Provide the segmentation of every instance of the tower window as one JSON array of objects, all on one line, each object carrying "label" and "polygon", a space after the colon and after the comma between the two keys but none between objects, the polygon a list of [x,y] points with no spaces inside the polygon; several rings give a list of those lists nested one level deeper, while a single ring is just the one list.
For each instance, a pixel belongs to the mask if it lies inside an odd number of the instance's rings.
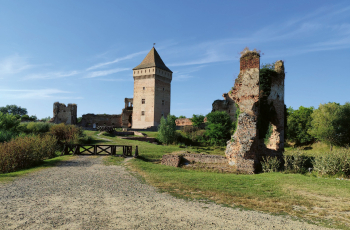
[{"label": "tower window", "polygon": [[144,116],[145,115],[145,111],[141,111],[141,115]]},{"label": "tower window", "polygon": [[145,87],[143,87],[143,90],[145,90]]},{"label": "tower window", "polygon": [[162,105],[164,105],[164,100],[162,100]]},{"label": "tower window", "polygon": [[142,99],[142,104],[145,104],[145,99]]}]

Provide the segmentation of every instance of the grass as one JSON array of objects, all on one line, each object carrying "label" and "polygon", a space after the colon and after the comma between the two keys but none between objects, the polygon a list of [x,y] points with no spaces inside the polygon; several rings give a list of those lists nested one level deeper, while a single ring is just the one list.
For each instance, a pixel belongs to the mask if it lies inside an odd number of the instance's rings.
[{"label": "grass", "polygon": [[300,218],[306,219],[316,223],[320,222],[324,225],[333,227],[350,228],[350,185],[349,181],[345,181],[321,178],[305,175],[297,174],[267,173],[254,175],[228,174],[188,170],[181,168],[176,168],[144,161],[138,159],[131,162],[131,167],[145,178],[147,182],[175,196],[196,199],[205,199],[230,206],[256,210],[277,214],[288,214]]},{"label": "grass", "polygon": [[32,168],[20,170],[15,172],[7,173],[0,174],[0,183],[3,183],[10,182],[19,177],[24,176],[30,173],[36,172],[47,168],[52,167],[56,165],[60,162],[70,160],[75,158],[75,156],[65,155],[67,156],[60,156],[46,160]]},{"label": "grass", "polygon": [[123,157],[113,156],[107,156],[103,158],[103,161],[104,165],[108,166],[115,165],[121,165],[121,164],[124,160],[124,158]]},{"label": "grass", "polygon": [[[285,153],[283,154],[289,155],[287,154],[291,153],[297,149],[301,150],[305,156],[320,156],[329,153],[330,149],[330,146],[324,143],[320,142],[317,142],[310,145],[295,148],[291,147],[285,147]],[[339,149],[342,147],[333,146],[333,150]]]},{"label": "grass", "polygon": [[[139,174],[149,183],[156,187],[177,197],[189,199],[194,199],[212,201],[227,206],[239,208],[256,210],[274,214],[283,215],[287,214],[317,224],[329,227],[334,227],[346,229],[350,229],[350,181],[346,180],[337,180],[334,178],[317,177],[316,174],[309,174],[265,173],[252,175],[219,173],[197,170],[190,170],[183,168],[177,168],[161,165],[160,162],[162,155],[176,151],[187,150],[195,152],[206,152],[210,154],[218,154],[223,155],[225,148],[216,147],[195,147],[181,148],[176,145],[163,146],[137,141],[119,139],[116,137],[108,137],[112,142],[109,144],[132,145],[134,150],[136,144],[139,148],[140,159],[137,159],[127,162],[131,169]],[[329,150],[328,146],[321,143],[317,143],[304,150],[307,155],[312,156],[319,154],[324,154]],[[290,151],[294,149],[287,149],[286,154]],[[120,162],[115,162],[115,164],[120,164]]]},{"label": "grass", "polygon": [[[182,148],[177,145],[167,145],[169,146],[152,144],[151,143],[132,140],[121,139],[115,136],[111,135],[112,136],[105,136],[102,138],[105,138],[112,141],[107,144],[128,145],[132,145],[134,151],[137,145],[139,150],[139,155],[143,157],[148,160],[160,160],[164,154],[171,153],[177,151],[188,151],[200,153],[219,155],[224,155],[225,147],[209,146],[210,147],[191,146],[187,146],[187,148]],[[100,132],[94,131],[85,131],[85,133],[93,138],[98,137],[97,134]],[[95,139],[93,144],[103,144],[103,140]],[[147,133],[153,133],[154,136],[156,132],[144,132]]]}]

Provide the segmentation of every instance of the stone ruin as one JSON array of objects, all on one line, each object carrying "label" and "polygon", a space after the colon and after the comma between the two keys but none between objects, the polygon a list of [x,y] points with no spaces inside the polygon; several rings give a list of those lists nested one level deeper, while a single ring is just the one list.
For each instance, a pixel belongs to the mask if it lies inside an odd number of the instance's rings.
[{"label": "stone ruin", "polygon": [[[230,141],[227,142],[227,147],[225,153],[230,165],[235,165],[239,171],[254,173],[260,170],[263,157],[271,156],[275,156],[282,159],[284,148],[284,113],[285,109],[284,100],[284,84],[285,74],[283,61],[277,61],[275,64],[275,70],[277,74],[269,80],[268,88],[265,93],[261,88],[260,67],[260,54],[256,51],[250,51],[246,48],[242,53],[240,60],[240,72],[231,91],[227,94],[229,98],[238,105],[240,112],[237,123],[237,128]],[[263,130],[262,123],[269,122],[272,128],[272,133],[269,139],[269,143],[266,147],[264,140],[267,130],[265,127],[265,133],[259,136]]]},{"label": "stone ruin", "polygon": [[53,117],[50,121],[50,122],[58,124],[60,123],[71,124],[77,124],[77,105],[75,104],[68,104],[67,106],[64,104],[57,102],[56,101],[53,105]]},{"label": "stone ruin", "polygon": [[220,111],[224,111],[228,113],[230,117],[232,122],[236,121],[236,113],[237,109],[235,101],[233,99],[229,97],[227,93],[225,93],[222,95],[224,98],[224,100],[215,100],[212,104],[212,111],[210,112]]},{"label": "stone ruin", "polygon": [[117,128],[129,128],[132,126],[133,98],[125,98],[125,107],[122,111],[122,114],[116,114],[112,115],[108,114],[86,114],[82,115],[82,119],[78,124],[77,119],[77,104],[68,104],[68,107],[64,104],[58,102],[54,102],[53,117],[50,122],[58,124],[61,123],[78,125],[85,128],[91,128],[95,129],[99,126],[109,126]]}]

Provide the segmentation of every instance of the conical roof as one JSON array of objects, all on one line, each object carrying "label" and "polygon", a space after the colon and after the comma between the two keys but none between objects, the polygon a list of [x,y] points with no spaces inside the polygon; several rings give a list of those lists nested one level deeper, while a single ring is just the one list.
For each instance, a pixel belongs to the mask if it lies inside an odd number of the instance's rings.
[{"label": "conical roof", "polygon": [[144,68],[157,67],[164,70],[171,72],[172,72],[164,63],[158,53],[154,47],[153,47],[141,63],[142,64],[140,64],[134,68],[133,69],[133,70],[144,69]]}]

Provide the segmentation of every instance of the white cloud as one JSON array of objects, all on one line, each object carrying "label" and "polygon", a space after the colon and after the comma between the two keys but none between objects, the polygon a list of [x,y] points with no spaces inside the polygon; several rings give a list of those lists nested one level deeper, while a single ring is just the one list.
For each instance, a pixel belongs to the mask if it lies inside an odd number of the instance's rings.
[{"label": "white cloud", "polygon": [[34,74],[30,74],[24,77],[23,79],[25,80],[32,79],[51,79],[62,78],[67,77],[74,76],[81,73],[80,71],[70,71],[68,72],[52,72],[44,73]]},{"label": "white cloud", "polygon": [[84,78],[95,78],[97,77],[109,75],[115,73],[121,72],[123,71],[130,70],[130,68],[115,68],[117,69],[104,70],[100,71],[96,71],[88,73]]},{"label": "white cloud", "polygon": [[7,57],[0,61],[0,75],[9,75],[19,73],[23,71],[34,67],[34,65],[29,64],[27,61],[27,59],[16,54],[17,55],[14,55]]},{"label": "white cloud", "polygon": [[107,62],[97,64],[86,69],[87,71],[103,67],[105,67],[105,66],[120,62],[121,61],[131,59],[137,56],[147,53],[149,51],[142,51],[140,52],[139,52],[127,55],[123,57],[117,58],[115,60]]},{"label": "white cloud", "polygon": [[60,89],[53,89],[47,88],[49,89],[39,89],[33,90],[23,89],[19,90],[15,89],[0,89],[1,96],[6,97],[16,98],[29,99],[49,99],[53,98],[62,99],[84,99],[81,97],[64,96],[61,94],[68,95],[66,94],[71,94],[71,92],[59,90]]}]

